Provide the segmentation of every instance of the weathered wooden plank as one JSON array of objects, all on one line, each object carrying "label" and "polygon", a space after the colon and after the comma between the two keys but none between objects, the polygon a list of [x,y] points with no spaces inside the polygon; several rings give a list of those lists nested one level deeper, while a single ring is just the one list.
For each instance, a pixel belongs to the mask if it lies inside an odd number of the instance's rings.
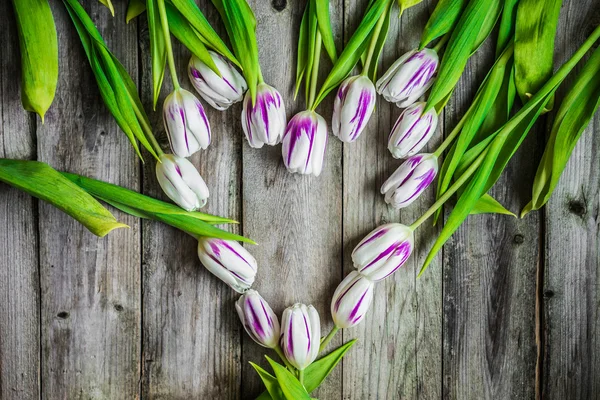
[{"label": "weathered wooden plank", "polygon": [[[37,225],[36,218],[37,202],[27,195],[4,184],[0,184],[0,301],[3,305],[0,309],[0,380],[0,399],[39,399],[39,377],[40,355],[39,324],[39,284],[38,261]],[[0,4],[0,15],[5,16],[0,28],[0,157],[6,158],[35,159],[35,117],[23,110],[20,100],[20,72],[18,36],[11,2],[5,1]]]},{"label": "weathered wooden plank", "polygon": [[[40,202],[39,227],[42,310],[42,396],[49,399],[134,398],[138,395],[141,308],[140,264],[140,227],[137,219],[115,212],[117,218],[132,227],[115,231],[102,239],[95,237],[77,222],[49,205]],[[126,137],[119,129],[103,103],[78,37],[61,2],[55,0],[52,5],[59,36],[60,78],[55,102],[46,117],[46,123],[38,128],[39,159],[57,168],[98,178],[138,190],[139,163]],[[133,75],[137,76],[136,24],[126,26],[121,19],[112,18],[108,10],[95,1],[85,5],[110,47]],[[115,2],[118,15],[124,15],[126,4]]]},{"label": "weathered wooden plank", "polygon": [[[358,399],[439,398],[441,394],[441,316],[441,260],[436,260],[421,279],[416,278],[436,230],[427,222],[416,233],[416,251],[405,267],[383,282],[376,285],[374,302],[366,320],[357,327],[344,332],[344,341],[357,336],[360,340],[344,361],[344,399]],[[363,236],[380,224],[391,222],[411,223],[423,213],[434,200],[434,191],[430,190],[411,206],[399,212],[386,204],[380,192],[381,185],[402,162],[392,158],[387,148],[388,135],[401,110],[380,97],[368,127],[356,143],[344,145],[344,261],[346,274],[352,270],[351,252]],[[395,10],[391,18],[390,31],[381,62],[380,75],[401,55],[418,45],[420,29],[426,22],[432,2],[424,2],[418,6],[410,9],[399,20]],[[364,12],[367,1],[357,3],[346,1],[346,40],[353,32]],[[440,121],[438,132],[423,152],[433,151],[441,141],[443,125]]]},{"label": "weathered wooden plank", "polygon": [[[281,146],[266,146],[261,149],[251,149],[244,140],[243,151],[243,232],[257,241],[260,245],[250,249],[258,260],[259,270],[255,286],[279,315],[285,307],[297,302],[313,304],[320,313],[323,335],[332,327],[329,309],[330,298],[341,277],[341,238],[342,192],[341,143],[331,136],[328,141],[326,158],[322,175],[316,178],[287,173],[281,159]],[[280,90],[286,104],[288,118],[305,107],[303,98],[299,95],[298,100],[293,100],[296,47],[300,21],[306,2],[254,0],[250,2],[257,16],[260,59],[265,81]],[[264,350],[244,335],[243,344],[243,372],[242,393],[248,398],[259,393],[263,387],[255,372],[249,365],[249,360],[265,366]],[[323,388],[313,394],[316,398],[327,399],[341,398],[341,371],[339,367],[327,380]],[[343,16],[341,0],[331,0],[330,5],[332,25],[340,49]],[[322,103],[317,111],[327,120],[331,120],[332,98]],[[321,64],[323,72],[330,64],[323,54]],[[335,340],[334,344],[341,344],[341,336]]]},{"label": "weathered wooden plank", "polygon": [[[234,306],[236,293],[200,265],[196,252],[197,242],[185,234],[158,223],[143,221],[143,262],[144,320],[142,393],[144,397],[156,399],[236,399],[240,397],[241,376],[240,371],[240,326]],[[241,138],[243,134],[239,121],[241,102],[220,113],[203,102],[212,130],[212,142],[207,150],[202,150],[191,158],[208,185],[211,196],[204,211],[240,220],[241,154]],[[139,35],[142,42],[142,89],[147,110],[151,109],[151,72],[148,36],[145,21]],[[175,44],[175,56],[180,84],[192,92],[186,69],[190,54],[183,46]],[[153,125],[166,149],[168,145],[162,122],[162,101],[172,87],[167,70],[162,96],[152,119]],[[144,170],[144,190],[147,194],[166,199],[156,181],[153,162],[148,162]],[[209,1],[201,1],[200,7],[215,28],[219,27],[223,37],[227,37],[219,22],[219,15]],[[239,227],[231,226],[234,231],[239,233]]]},{"label": "weathered wooden plank", "polygon": [[[534,398],[536,354],[535,327],[536,277],[539,239],[538,214],[533,214],[522,220],[500,215],[471,216],[444,247],[443,306],[443,398],[527,399]],[[531,156],[536,152],[535,140],[527,140],[507,168],[503,176],[490,193],[511,210],[518,213],[530,191],[530,185],[536,166],[536,158]],[[446,124],[449,132],[463,114],[493,61],[495,42],[489,40],[470,62],[446,110]]]},{"label": "weathered wooden plank", "polygon": [[[599,222],[600,200],[600,139],[597,134],[600,129],[600,116],[596,115],[578,143],[555,191],[546,208],[546,236],[543,293],[543,321],[542,336],[545,341],[544,363],[542,369],[542,394],[545,399],[586,399],[597,398],[600,391],[600,271],[600,226]],[[565,2],[559,22],[555,63],[559,65],[565,62],[598,22],[591,19],[597,13],[598,1],[588,1]],[[561,88],[557,100],[562,98],[566,89],[573,82],[574,74]]]}]

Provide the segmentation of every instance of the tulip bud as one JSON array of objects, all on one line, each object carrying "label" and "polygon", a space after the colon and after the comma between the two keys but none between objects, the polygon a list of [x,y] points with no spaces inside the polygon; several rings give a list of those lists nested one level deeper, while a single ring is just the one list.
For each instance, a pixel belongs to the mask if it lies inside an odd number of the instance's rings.
[{"label": "tulip bud", "polygon": [[420,151],[427,143],[436,130],[438,121],[438,116],[434,108],[423,114],[425,103],[419,102],[405,109],[401,114],[393,127],[388,139],[388,148],[394,158],[405,158],[413,155]]},{"label": "tulip bud", "polygon": [[385,202],[397,209],[406,207],[418,198],[421,194],[432,182],[436,176],[438,171],[438,161],[436,156],[432,154],[419,154],[410,157],[402,164],[396,170],[384,183],[381,188],[381,193],[385,195]]},{"label": "tulip bud", "polygon": [[286,122],[286,116],[285,109],[281,95],[275,88],[264,83],[260,83],[257,87],[256,100],[253,106],[251,95],[247,92],[243,102],[242,119],[242,127],[250,146],[254,148],[261,148],[264,144],[271,145],[275,145],[279,143],[284,133]]},{"label": "tulip bud", "polygon": [[192,55],[188,67],[188,74],[192,84],[201,97],[213,107],[218,110],[225,110],[234,103],[241,101],[247,88],[246,81],[230,62],[219,54],[209,50],[208,53],[214,62],[222,77],[220,77],[196,56]]},{"label": "tulip bud", "polygon": [[397,60],[380,79],[376,82],[377,92],[380,94],[389,102],[396,103],[397,107],[404,108],[410,106],[416,101],[432,86],[439,63],[439,59],[435,50],[425,48],[420,51],[414,50],[410,51]]},{"label": "tulip bud", "polygon": [[357,245],[352,254],[352,258],[355,268],[362,274],[374,281],[379,281],[389,276],[404,264],[412,253],[414,240],[413,231],[408,227],[404,225],[396,223],[388,223],[377,228],[370,233]]},{"label": "tulip bud", "polygon": [[212,273],[228,285],[238,293],[243,293],[249,289],[253,283],[257,272],[257,263],[254,257],[243,247],[238,242],[234,241],[205,237],[198,240],[198,256],[203,265]]},{"label": "tulip bud", "polygon": [[337,93],[334,104],[332,123],[333,134],[344,142],[351,143],[357,139],[366,125],[374,109],[376,96],[375,88],[370,79],[365,76],[360,75],[347,78],[340,86]]},{"label": "tulip bud", "polygon": [[319,352],[320,342],[320,322],[318,313],[312,305],[307,306],[303,304],[297,303],[292,306],[285,309],[282,318],[282,329],[280,343],[281,347],[286,358],[293,366],[302,371],[315,360]]},{"label": "tulip bud", "polygon": [[353,271],[342,281],[336,289],[333,296],[331,306],[331,312],[335,325],[339,328],[349,328],[356,325],[362,321],[372,302],[374,283],[363,275],[356,271]]},{"label": "tulip bud", "polygon": [[256,290],[250,289],[238,299],[235,305],[237,311],[240,319],[246,331],[251,338],[260,345],[269,348],[275,348],[278,344],[280,333],[280,325],[277,317],[269,305]]},{"label": "tulip bud", "polygon": [[160,161],[156,166],[156,171],[157,179],[161,187],[168,197],[185,210],[189,211],[193,211],[204,206],[209,196],[209,190],[196,168],[187,159],[170,154],[164,154],[160,157]]},{"label": "tulip bud", "polygon": [[192,155],[200,149],[206,149],[210,143],[211,137],[210,127],[203,107],[199,100],[190,92],[180,88],[173,91],[165,100],[163,107],[163,119],[165,127],[173,153],[180,157],[188,157]]},{"label": "tulip bud", "polygon": [[313,111],[308,110],[296,114],[289,122],[282,143],[282,152],[284,164],[289,171],[293,173],[320,175],[323,165],[327,140],[327,126],[325,120],[320,115]]}]

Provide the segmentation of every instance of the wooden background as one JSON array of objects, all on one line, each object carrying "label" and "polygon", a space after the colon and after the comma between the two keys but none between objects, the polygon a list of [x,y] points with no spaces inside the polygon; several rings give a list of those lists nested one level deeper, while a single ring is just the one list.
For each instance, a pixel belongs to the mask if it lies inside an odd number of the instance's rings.
[{"label": "wooden background", "polygon": [[[548,207],[521,220],[503,216],[471,216],[420,280],[415,276],[437,230],[427,224],[417,232],[418,249],[406,267],[377,286],[373,307],[364,322],[336,337],[334,345],[358,337],[359,342],[316,394],[319,399],[532,399],[600,399],[600,268],[599,247],[600,117],[596,116],[583,136]],[[140,221],[116,211],[117,217],[132,227],[99,239],[61,212],[5,185],[0,185],[0,399],[250,399],[262,388],[248,361],[263,363],[263,350],[246,337],[234,311],[235,293],[203,269],[197,258],[194,239],[153,221]],[[411,223],[433,201],[431,191],[409,208],[398,212],[385,205],[378,187],[401,162],[392,159],[386,148],[386,137],[400,110],[380,100],[367,130],[355,144],[343,145],[335,137],[329,140],[325,170],[319,178],[288,174],[280,161],[280,146],[251,150],[242,135],[239,103],[223,114],[207,107],[215,138],[210,148],[192,157],[212,191],[207,211],[240,220],[237,230],[261,243],[250,249],[260,263],[256,286],[277,312],[295,301],[315,304],[322,316],[324,332],[330,328],[329,302],[335,286],[351,268],[350,252],[362,236],[381,223],[393,221]],[[151,163],[143,166],[103,105],[78,38],[60,0],[51,0],[60,43],[60,79],[56,98],[43,126],[38,118],[22,110],[19,98],[19,52],[11,2],[0,1],[0,113],[0,157],[43,160],[56,168],[99,178],[162,198]],[[260,54],[265,80],[283,91],[289,116],[303,108],[303,101],[292,102],[296,39],[304,2],[297,0],[250,0],[257,15]],[[148,32],[144,17],[125,25],[125,1],[115,1],[117,18],[92,0],[85,5],[111,48],[138,83],[149,111],[151,95]],[[529,200],[530,187],[549,124],[543,117],[492,193],[515,212]],[[494,47],[490,39],[470,62],[441,120],[439,134],[429,144],[430,151],[461,117],[491,64]],[[556,65],[565,61],[591,30],[598,0],[564,0],[556,43]],[[416,46],[434,1],[426,1],[394,19],[380,68],[387,68],[399,55]],[[355,29],[367,1],[331,0],[332,20],[339,48]],[[174,46],[181,80],[189,89],[185,71],[189,55],[180,45]],[[214,8],[205,0],[200,6],[223,34]],[[153,125],[166,145],[159,113],[153,113]],[[329,120],[332,101],[324,101],[319,111]]]}]

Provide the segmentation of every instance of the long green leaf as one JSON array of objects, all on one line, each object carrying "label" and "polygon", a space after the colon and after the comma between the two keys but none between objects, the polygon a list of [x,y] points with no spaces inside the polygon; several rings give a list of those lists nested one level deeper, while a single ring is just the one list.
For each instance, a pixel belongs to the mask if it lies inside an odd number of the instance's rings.
[{"label": "long green leaf", "polygon": [[219,76],[221,76],[221,73],[214,62],[207,49],[201,37],[185,18],[176,8],[169,4],[165,4],[171,33],[188,49],[200,60]]},{"label": "long green leaf", "polygon": [[488,194],[484,194],[475,204],[470,212],[470,215],[486,214],[490,213],[497,214],[509,215],[515,217],[517,216],[507,209],[500,203],[498,201]]},{"label": "long green leaf", "polygon": [[323,44],[333,64],[337,61],[337,54],[331,25],[329,9],[329,0],[313,0],[315,5],[315,11]]},{"label": "long green leaf", "polygon": [[309,43],[315,43],[310,41],[309,30],[309,21],[311,17],[310,10],[311,1],[308,1],[304,11],[300,26],[299,36],[297,50],[297,57],[296,76],[294,98],[296,98],[307,69],[309,57]]},{"label": "long green leaf", "polygon": [[533,210],[537,210],[547,203],[559,181],[561,175],[566,166],[574,148],[583,132],[600,105],[600,48],[597,48],[578,75],[573,85],[568,92],[561,103],[553,123],[550,136],[543,155],[537,170],[532,189],[532,199],[523,210],[522,216]]},{"label": "long green leaf", "polygon": [[147,17],[150,40],[150,49],[152,69],[153,103],[153,108],[156,109],[156,108],[162,85],[166,68],[167,55],[165,39],[163,28],[161,23],[157,4],[155,0],[147,0]]},{"label": "long green leaf", "polygon": [[47,0],[13,0],[18,31],[21,59],[21,100],[25,110],[37,113],[40,117],[43,124],[45,114],[53,101],[58,80],[58,46],[56,29],[50,7]]},{"label": "long green leaf", "polygon": [[97,0],[106,7],[108,8],[111,13],[111,14],[114,18],[114,7],[111,0]]},{"label": "long green leaf", "polygon": [[250,362],[251,366],[256,370],[260,377],[267,390],[267,391],[258,397],[257,400],[263,399],[268,400],[268,399],[277,400],[285,400],[285,398],[276,377],[275,377],[259,366],[257,364]]},{"label": "long green leaf", "polygon": [[307,56],[307,62],[305,76],[305,101],[308,102],[310,95],[310,87],[312,74],[315,61],[315,54],[317,43],[317,33],[319,30],[318,23],[314,9],[315,5],[313,0],[309,0],[307,3],[308,13],[308,33]]},{"label": "long green leaf", "polygon": [[405,10],[418,4],[422,2],[424,0],[398,0],[398,5],[400,10],[399,12],[400,16]]},{"label": "long green leaf", "polygon": [[517,6],[519,0],[504,0],[504,5],[498,31],[497,45],[496,49],[496,53],[497,57],[501,54],[514,36],[514,32],[516,20],[516,16]]},{"label": "long green leaf", "polygon": [[312,400],[308,392],[293,374],[283,366],[266,356],[266,358],[272,367],[280,387],[284,395],[287,400]]},{"label": "long green leaf", "polygon": [[357,29],[351,37],[332,69],[326,78],[317,96],[313,106],[314,109],[327,95],[331,91],[339,85],[350,73],[359,61],[369,42],[370,37],[374,27],[379,19],[388,7],[391,0],[374,0]]},{"label": "long green leaf", "polygon": [[107,210],[90,195],[45,163],[34,161],[0,159],[0,180],[33,196],[49,203],[66,213],[84,225],[89,231],[98,236],[103,237],[115,228],[127,227],[127,225],[118,222],[111,213]]},{"label": "long green leaf", "polygon": [[479,39],[479,33],[481,30],[487,14],[491,12],[494,7],[492,3],[499,0],[470,0],[465,10],[453,31],[443,56],[437,78],[431,90],[427,103],[426,109],[431,109],[448,96],[453,90],[460,77],[464,71],[466,64]]},{"label": "long green leaf", "polygon": [[[515,76],[517,91],[524,103],[552,76],[553,68],[554,42],[562,0],[521,0],[518,6],[515,33]],[[553,108],[550,102],[549,109]]]},{"label": "long green leaf", "polygon": [[459,18],[467,3],[467,0],[439,0],[425,27],[419,47],[422,49],[435,39],[449,33],[455,26]]},{"label": "long green leaf", "polygon": [[484,21],[478,34],[477,39],[471,53],[474,54],[485,41],[491,33],[494,28],[502,13],[503,7],[503,3],[499,0],[497,1],[492,1],[491,6],[489,10],[485,16]]},{"label": "long green leaf", "polygon": [[168,215],[180,215],[192,217],[206,222],[215,223],[236,223],[236,221],[230,219],[195,211],[191,212],[186,211],[177,206],[139,193],[116,185],[79,175],[68,173],[63,173],[64,176],[89,193],[94,196],[126,205],[143,211],[147,214],[154,214],[158,213]]},{"label": "long green leaf", "polygon": [[145,0],[129,0],[128,7],[126,13],[126,23],[128,23],[133,19],[140,15],[144,12],[146,11],[146,4]]},{"label": "long green leaf", "polygon": [[170,0],[171,2],[198,32],[205,40],[209,47],[225,57],[235,64],[241,66],[239,62],[212,27],[207,20],[204,15],[193,0]]},{"label": "long green leaf", "polygon": [[386,42],[389,30],[391,14],[390,10],[393,3],[389,3],[391,4],[385,12],[386,13],[381,30],[379,33],[374,49],[373,53],[372,60],[369,66],[368,76],[370,77],[373,82],[377,82],[377,74],[381,53]]}]

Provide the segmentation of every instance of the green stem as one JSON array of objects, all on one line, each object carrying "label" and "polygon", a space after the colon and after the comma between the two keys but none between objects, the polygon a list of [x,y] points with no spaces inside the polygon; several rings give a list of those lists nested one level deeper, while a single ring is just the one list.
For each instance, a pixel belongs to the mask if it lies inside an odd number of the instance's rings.
[{"label": "green stem", "polygon": [[260,70],[260,66],[258,66],[258,84],[264,83],[264,80],[261,69]]},{"label": "green stem", "polygon": [[[389,6],[382,14],[377,22],[376,26],[374,28],[373,32],[367,53],[367,54],[361,75],[367,76],[370,65],[372,61],[373,55],[385,20],[390,9]],[[391,2],[390,5],[394,3]]]},{"label": "green stem", "polygon": [[469,167],[460,177],[423,215],[412,224],[409,228],[414,231],[415,230],[432,215],[436,212],[436,210],[440,207],[463,185],[474,173],[483,161],[487,153],[487,148],[480,155]]},{"label": "green stem", "polygon": [[446,44],[449,41],[451,32],[449,32],[443,36],[433,48],[434,51],[439,54],[439,53],[441,50]]},{"label": "green stem", "polygon": [[178,80],[175,65],[171,41],[169,25],[167,17],[165,5],[164,0],[157,0],[158,9],[161,23],[163,30],[165,45],[167,56],[167,60],[173,84],[175,91],[181,88]]},{"label": "green stem", "polygon": [[460,133],[464,125],[466,119],[467,118],[463,117],[456,126],[450,134],[446,137],[444,141],[433,154],[434,155],[435,155],[438,159],[441,155],[446,149]]},{"label": "green stem", "polygon": [[307,105],[309,109],[313,111],[316,106],[314,103],[316,92],[316,88],[318,77],[318,73],[320,61],[321,52],[322,38],[319,30],[317,29],[315,40],[314,54],[313,63],[310,80],[310,86],[309,97]]},{"label": "green stem", "polygon": [[334,325],[334,326],[327,336],[321,341],[319,352],[320,353],[326,348],[329,343],[333,338],[340,328]]},{"label": "green stem", "polygon": [[280,359],[292,373],[293,371],[294,373],[295,369],[289,362],[285,356],[282,350],[279,345],[272,349],[276,352]]},{"label": "green stem", "polygon": [[299,381],[302,385],[303,387],[304,385],[304,370],[299,370],[298,373],[298,377]]}]

